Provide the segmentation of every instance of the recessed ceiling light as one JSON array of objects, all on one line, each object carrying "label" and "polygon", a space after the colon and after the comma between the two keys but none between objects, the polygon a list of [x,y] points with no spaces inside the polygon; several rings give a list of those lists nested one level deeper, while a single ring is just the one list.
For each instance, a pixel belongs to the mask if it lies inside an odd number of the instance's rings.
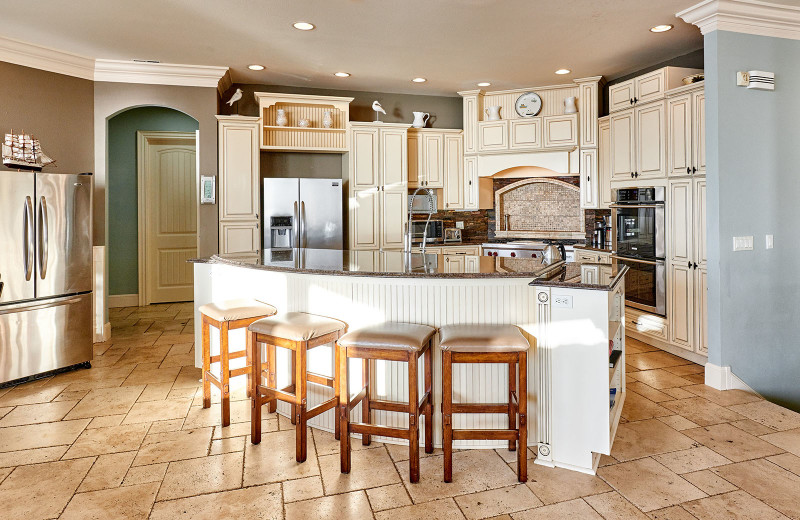
[{"label": "recessed ceiling light", "polygon": [[412,81],[418,83],[422,83],[427,81],[426,78],[418,77],[414,78],[413,77]]},{"label": "recessed ceiling light", "polygon": [[480,82],[476,84],[478,85],[476,86],[484,87],[489,86],[492,84],[489,82]]},{"label": "recessed ceiling light", "polygon": [[295,23],[294,22],[293,27],[299,30],[308,31],[315,29],[315,25],[311,23],[307,22],[300,21]]},{"label": "recessed ceiling light", "polygon": [[563,75],[568,74],[572,71],[568,69],[559,69],[555,71],[555,74]]},{"label": "recessed ceiling light", "polygon": [[664,32],[671,30],[674,26],[670,24],[665,24],[661,25],[658,25],[651,28],[650,27],[650,31],[655,33]]},{"label": "recessed ceiling light", "polygon": [[248,65],[248,69],[255,71],[260,71],[265,69],[266,68],[262,65],[254,64],[250,64],[252,65]]},{"label": "recessed ceiling light", "polygon": [[335,72],[334,75],[338,77],[345,78],[350,76],[352,74],[345,72]]}]

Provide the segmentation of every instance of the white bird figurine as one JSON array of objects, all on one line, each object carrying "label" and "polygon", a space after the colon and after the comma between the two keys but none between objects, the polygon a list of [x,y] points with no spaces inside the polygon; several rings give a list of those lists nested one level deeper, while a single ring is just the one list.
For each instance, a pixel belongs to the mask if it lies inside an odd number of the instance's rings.
[{"label": "white bird figurine", "polygon": [[379,102],[379,101],[375,100],[372,105],[372,109],[376,112],[376,122],[380,122],[379,116],[378,113],[382,113],[386,116],[386,112],[383,108]]},{"label": "white bird figurine", "polygon": [[235,92],[231,97],[226,103],[230,106],[231,106],[236,102],[241,99],[243,95],[243,91],[239,88],[237,88]]}]

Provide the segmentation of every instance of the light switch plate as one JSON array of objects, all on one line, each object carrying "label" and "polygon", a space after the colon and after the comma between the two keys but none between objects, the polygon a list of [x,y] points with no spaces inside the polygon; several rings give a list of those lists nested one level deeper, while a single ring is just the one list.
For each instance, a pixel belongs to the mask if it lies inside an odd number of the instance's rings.
[{"label": "light switch plate", "polygon": [[464,222],[462,221],[457,221],[455,225],[456,227],[456,229],[464,229]]},{"label": "light switch plate", "polygon": [[773,234],[769,234],[767,235],[766,236],[766,243],[765,245],[766,249],[772,249],[774,246]]},{"label": "light switch plate", "polygon": [[740,237],[733,237],[733,251],[740,251],[753,250],[753,236],[744,236]]},{"label": "light switch plate", "polygon": [[573,300],[571,295],[561,295],[559,296],[553,296],[552,302],[554,307],[567,308],[573,308]]}]

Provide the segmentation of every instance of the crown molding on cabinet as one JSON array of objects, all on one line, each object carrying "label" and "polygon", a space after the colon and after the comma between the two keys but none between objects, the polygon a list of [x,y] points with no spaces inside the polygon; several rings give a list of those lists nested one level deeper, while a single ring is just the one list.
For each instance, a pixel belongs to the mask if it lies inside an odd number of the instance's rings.
[{"label": "crown molding on cabinet", "polygon": [[0,36],[0,61],[28,67],[90,80],[94,79],[95,59],[54,49]]},{"label": "crown molding on cabinet", "polygon": [[720,30],[765,36],[792,39],[800,39],[800,7],[765,2],[757,0],[706,0],[675,14],[680,18],[699,27],[704,35],[713,31]]}]

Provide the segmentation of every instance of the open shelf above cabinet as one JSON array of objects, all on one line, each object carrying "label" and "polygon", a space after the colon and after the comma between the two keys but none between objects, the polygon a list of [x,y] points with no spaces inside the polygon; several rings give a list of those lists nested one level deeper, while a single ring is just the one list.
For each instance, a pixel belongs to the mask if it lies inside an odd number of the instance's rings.
[{"label": "open shelf above cabinet", "polygon": [[[300,95],[256,92],[255,97],[259,104],[259,113],[261,120],[260,147],[261,151],[286,151],[332,153],[346,153],[349,149],[347,126],[349,121],[349,105],[353,98],[347,97]],[[278,110],[283,110],[287,120],[285,125],[278,125]],[[327,111],[330,113],[331,125],[327,128],[322,125]],[[310,126],[300,126],[298,122],[303,119],[308,120]]]}]

